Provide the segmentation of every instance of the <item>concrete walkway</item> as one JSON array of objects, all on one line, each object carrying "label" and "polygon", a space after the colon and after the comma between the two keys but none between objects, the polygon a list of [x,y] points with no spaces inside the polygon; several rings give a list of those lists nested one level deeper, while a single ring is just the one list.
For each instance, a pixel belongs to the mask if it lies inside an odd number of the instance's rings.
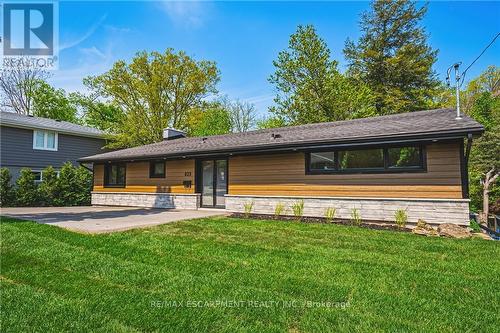
[{"label": "concrete walkway", "polygon": [[0,208],[0,215],[12,217],[20,219],[35,221],[39,223],[54,225],[76,231],[91,233],[98,233],[118,231],[153,226],[176,221],[195,218],[200,218],[225,214],[225,212],[220,210],[173,210],[126,207],[113,207],[86,206],[82,207],[26,207],[4,208]]}]

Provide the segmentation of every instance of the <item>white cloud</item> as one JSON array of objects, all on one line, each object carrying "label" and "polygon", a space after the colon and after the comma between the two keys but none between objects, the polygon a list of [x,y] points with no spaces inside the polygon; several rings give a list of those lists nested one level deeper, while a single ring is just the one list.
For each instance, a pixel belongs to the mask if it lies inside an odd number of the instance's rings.
[{"label": "white cloud", "polygon": [[254,104],[267,103],[271,102],[273,99],[275,95],[273,94],[264,94],[260,95],[254,96],[248,98],[244,98],[243,100],[248,103]]},{"label": "white cloud", "polygon": [[111,68],[115,60],[116,60],[112,51],[114,45],[110,40],[104,49],[99,49],[98,47],[94,46],[87,48],[80,48],[78,51],[80,55],[77,64],[65,69],[60,69],[49,79],[50,83],[59,88],[63,88],[68,92],[87,92],[87,88],[83,84],[83,79],[88,76],[101,74]]},{"label": "white cloud", "polygon": [[59,51],[61,51],[74,47],[78,45],[89,38],[101,25],[103,23],[107,16],[107,15],[108,14],[104,15],[96,22],[81,36],[73,40],[64,42],[60,44]]},{"label": "white cloud", "polygon": [[83,54],[88,58],[93,57],[95,58],[96,57],[106,60],[109,55],[110,54],[106,54],[100,50],[95,46],[93,46],[89,48],[81,48],[80,51]]},{"label": "white cloud", "polygon": [[160,3],[160,7],[167,15],[172,23],[178,26],[190,29],[194,28],[198,28],[202,27],[205,22],[206,18],[207,10],[207,4],[205,3],[193,1],[165,1]]}]

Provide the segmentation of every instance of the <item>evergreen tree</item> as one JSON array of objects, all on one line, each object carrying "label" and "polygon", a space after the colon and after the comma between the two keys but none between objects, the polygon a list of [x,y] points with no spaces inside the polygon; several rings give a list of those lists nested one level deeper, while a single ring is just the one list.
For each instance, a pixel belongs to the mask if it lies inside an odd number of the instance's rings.
[{"label": "evergreen tree", "polygon": [[77,206],[77,198],[78,194],[75,192],[79,189],[78,183],[78,179],[75,170],[73,166],[70,162],[66,162],[63,166],[60,171],[58,180],[59,188],[59,195],[54,198],[54,205],[59,206]]},{"label": "evergreen tree", "polygon": [[0,206],[4,207],[5,206],[9,206],[13,204],[13,196],[14,198],[13,188],[11,184],[11,180],[12,178],[9,169],[5,168],[1,168],[0,171]]},{"label": "evergreen tree", "polygon": [[375,95],[375,105],[377,114],[388,114],[425,109],[431,105],[432,99],[439,82],[432,68],[437,59],[438,50],[433,50],[428,44],[425,29],[419,24],[427,10],[427,5],[417,8],[416,2],[405,0],[390,1],[386,0],[377,0],[372,3],[371,11],[362,13],[360,25],[362,35],[356,43],[348,39],[345,46],[344,53],[349,63],[348,73],[353,76],[367,83]]},{"label": "evergreen tree", "polygon": [[269,81],[276,86],[277,94],[273,102],[277,104],[269,109],[273,117],[282,120],[274,121],[292,125],[339,120],[368,116],[373,113],[371,94],[368,88],[354,79],[343,76],[337,69],[337,62],[330,59],[330,51],[325,43],[317,34],[313,26],[299,26],[296,32],[291,35],[288,48],[280,52],[277,59],[273,63],[276,69],[274,74],[270,76]]},{"label": "evergreen tree", "polygon": [[38,195],[37,186],[35,182],[35,176],[32,171],[28,168],[21,169],[19,178],[16,181],[16,188],[17,186],[16,195],[16,204],[19,206],[35,206],[38,202]]},{"label": "evergreen tree", "polygon": [[75,168],[76,187],[74,188],[75,196],[75,200],[74,204],[78,206],[85,205],[91,205],[91,193],[93,185],[93,178],[92,173],[88,170],[81,166]]},{"label": "evergreen tree", "polygon": [[56,199],[60,194],[60,188],[56,171],[52,166],[49,166],[42,171],[42,181],[38,188],[41,204],[45,206],[54,206]]}]

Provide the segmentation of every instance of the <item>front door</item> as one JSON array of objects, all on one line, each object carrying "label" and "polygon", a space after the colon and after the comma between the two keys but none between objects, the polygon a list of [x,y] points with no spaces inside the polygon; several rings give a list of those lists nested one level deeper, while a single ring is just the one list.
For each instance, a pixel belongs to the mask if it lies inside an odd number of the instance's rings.
[{"label": "front door", "polygon": [[198,190],[201,194],[201,207],[225,207],[225,199],[224,195],[227,194],[227,159],[218,159],[216,160],[201,160],[199,167],[201,188]]}]

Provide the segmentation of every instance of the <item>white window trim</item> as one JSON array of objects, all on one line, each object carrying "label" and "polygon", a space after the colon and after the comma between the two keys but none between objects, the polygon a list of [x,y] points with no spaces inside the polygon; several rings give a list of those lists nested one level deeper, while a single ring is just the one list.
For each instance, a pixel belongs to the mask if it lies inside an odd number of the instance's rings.
[{"label": "white window trim", "polygon": [[32,169],[31,172],[34,173],[40,173],[40,180],[35,180],[35,183],[41,183],[43,180],[43,174],[42,170],[34,169]]},{"label": "white window trim", "polygon": [[[33,130],[33,149],[36,150],[42,150],[57,151],[58,149],[58,133],[54,131],[38,130]],[[36,144],[36,136],[37,132],[43,132],[44,134],[44,147],[37,147]],[[55,136],[54,139],[54,148],[48,148],[47,145],[47,133],[49,132],[53,132]]]},{"label": "white window trim", "polygon": [[[39,183],[43,182],[43,170],[41,169],[32,169],[31,172],[34,173],[40,173],[40,180],[35,180],[35,183],[39,184]],[[60,171],[59,170],[55,170],[56,174],[57,179],[58,178],[60,173]]]}]

